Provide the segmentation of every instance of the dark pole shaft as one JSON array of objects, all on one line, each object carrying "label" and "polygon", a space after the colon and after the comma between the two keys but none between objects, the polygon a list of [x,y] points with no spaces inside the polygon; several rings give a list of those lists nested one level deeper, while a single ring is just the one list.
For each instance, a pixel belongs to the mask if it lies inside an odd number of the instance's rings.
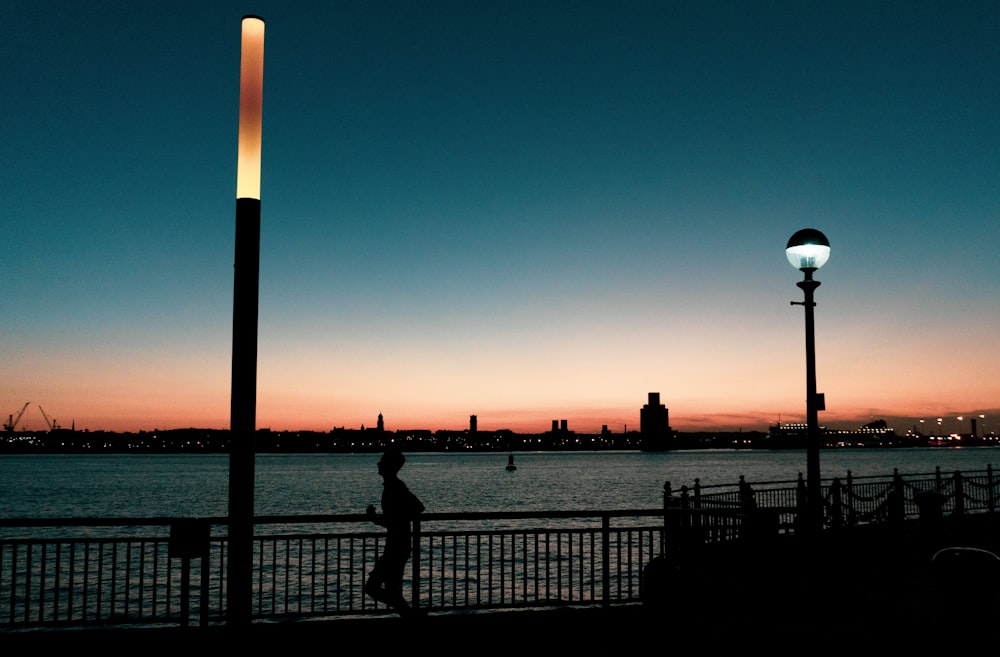
[{"label": "dark pole shaft", "polygon": [[818,419],[818,400],[816,381],[814,323],[814,291],[821,283],[812,279],[812,272],[805,269],[805,280],[797,284],[804,292],[805,325],[807,430],[807,509],[809,530],[815,532],[822,528],[823,516],[819,453],[821,440]]},{"label": "dark pole shaft", "polygon": [[251,616],[253,558],[253,529],[254,503],[257,355],[260,233],[260,200],[250,198],[239,198],[236,207],[236,234],[232,355],[229,497],[228,621],[232,624],[248,624]]}]

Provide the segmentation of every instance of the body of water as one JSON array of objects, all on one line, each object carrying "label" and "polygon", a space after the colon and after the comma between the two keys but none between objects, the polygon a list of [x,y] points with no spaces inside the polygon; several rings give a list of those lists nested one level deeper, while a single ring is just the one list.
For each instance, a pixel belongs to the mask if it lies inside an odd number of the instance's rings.
[{"label": "body of water", "polygon": [[[400,476],[433,512],[621,510],[660,507],[665,481],[677,489],[699,479],[702,485],[736,484],[742,474],[748,482],[794,481],[807,468],[804,450],[695,450],[670,452],[515,452],[516,471],[506,471],[507,453],[410,453]],[[221,517],[228,515],[228,456],[219,454],[118,454],[62,455],[36,454],[0,456],[0,518]],[[263,454],[256,457],[255,514],[264,515],[339,514],[362,513],[368,504],[378,504],[382,484],[376,466],[379,454]],[[1000,447],[950,448],[922,448],[822,450],[821,457],[822,478],[888,476],[897,468],[901,474],[931,474],[939,466],[944,473],[978,471],[1000,463]]]}]

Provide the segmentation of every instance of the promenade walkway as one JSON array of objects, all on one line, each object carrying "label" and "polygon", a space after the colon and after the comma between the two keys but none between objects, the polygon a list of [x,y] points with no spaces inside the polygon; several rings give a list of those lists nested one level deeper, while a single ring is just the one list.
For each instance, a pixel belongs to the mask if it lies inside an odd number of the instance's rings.
[{"label": "promenade walkway", "polygon": [[667,652],[687,647],[733,649],[752,647],[792,648],[809,642],[824,649],[862,644],[912,648],[949,645],[952,641],[968,642],[969,647],[985,639],[995,641],[996,606],[989,618],[968,619],[943,611],[932,599],[916,605],[913,599],[898,605],[873,598],[855,600],[852,606],[833,604],[828,594],[815,597],[815,613],[807,613],[807,598],[790,596],[780,607],[763,609],[761,599],[743,599],[736,593],[718,598],[716,605],[695,616],[648,609],[640,605],[606,608],[565,609],[429,616],[414,622],[395,618],[373,618],[266,624],[235,631],[229,627],[36,631],[0,636],[6,654],[45,654],[49,650],[79,650],[87,654],[206,654],[217,651],[228,654],[251,649],[255,655],[273,654],[287,656],[316,650],[333,653],[342,650],[398,651],[499,654],[540,654],[558,650],[560,654],[620,654],[624,651],[646,652],[653,646],[670,646]]}]

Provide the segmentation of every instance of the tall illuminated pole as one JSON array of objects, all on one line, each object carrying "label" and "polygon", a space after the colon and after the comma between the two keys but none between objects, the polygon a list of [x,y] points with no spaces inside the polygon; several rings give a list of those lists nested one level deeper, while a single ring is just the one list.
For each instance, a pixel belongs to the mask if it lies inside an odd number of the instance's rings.
[{"label": "tall illuminated pole", "polygon": [[230,440],[229,505],[228,623],[233,624],[248,624],[251,620],[253,549],[257,355],[260,232],[260,190],[262,119],[264,22],[255,15],[242,18],[239,125],[236,210]]},{"label": "tall illuminated pole", "polygon": [[805,310],[806,383],[807,425],[807,512],[806,526],[809,532],[815,533],[823,528],[823,512],[819,454],[821,441],[817,412],[825,408],[824,397],[816,392],[815,340],[814,335],[814,291],[821,283],[813,279],[813,273],[827,262],[830,252],[829,242],[822,232],[808,228],[797,231],[789,240],[786,247],[786,256],[791,265],[804,273],[804,280],[796,284],[804,291],[804,302],[791,301],[792,305],[803,305]]}]

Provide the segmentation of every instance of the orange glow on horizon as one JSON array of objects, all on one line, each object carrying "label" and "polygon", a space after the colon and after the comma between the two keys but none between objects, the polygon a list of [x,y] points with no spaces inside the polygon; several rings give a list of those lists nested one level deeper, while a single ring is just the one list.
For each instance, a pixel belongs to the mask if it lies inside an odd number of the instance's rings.
[{"label": "orange glow on horizon", "polygon": [[264,21],[257,17],[247,16],[242,21],[241,61],[240,76],[240,102],[237,179],[237,198],[251,198],[260,200],[262,126]]}]

